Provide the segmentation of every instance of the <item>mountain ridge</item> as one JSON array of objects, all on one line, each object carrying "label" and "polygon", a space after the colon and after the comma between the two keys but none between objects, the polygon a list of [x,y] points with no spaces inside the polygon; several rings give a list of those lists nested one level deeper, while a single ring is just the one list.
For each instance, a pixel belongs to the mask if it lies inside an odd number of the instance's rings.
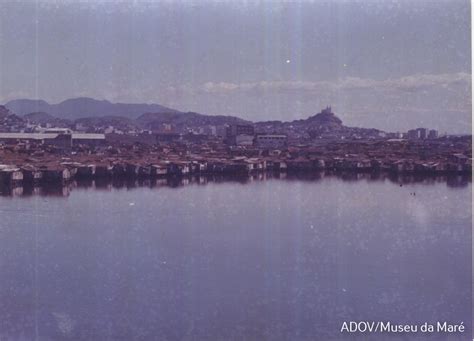
[{"label": "mountain ridge", "polygon": [[35,112],[44,112],[61,119],[75,120],[81,118],[89,117],[112,116],[122,116],[134,119],[146,112],[178,112],[180,111],[157,104],[133,103],[113,103],[107,100],[99,100],[87,97],[69,98],[57,104],[51,104],[43,100],[19,99],[8,101],[4,106],[16,114],[22,116]]},{"label": "mountain ridge", "polygon": [[254,124],[257,133],[284,133],[288,131],[298,131],[303,134],[307,133],[310,137],[327,136],[352,131],[364,134],[381,132],[381,129],[350,127],[344,125],[341,119],[334,114],[329,106],[319,112],[304,119],[299,119],[291,121],[280,121],[274,120],[253,122],[235,116],[217,115],[209,115],[193,112],[183,112],[157,104],[113,103],[107,100],[101,100],[85,97],[79,97],[65,100],[57,104],[50,104],[43,100],[20,99],[7,102],[5,106],[11,113],[23,118],[44,123],[48,121],[53,124],[69,122],[82,123],[90,127],[99,126],[118,126],[132,129],[139,128],[158,131],[164,128],[164,124],[170,124],[179,131],[185,128],[200,127],[208,125]]}]

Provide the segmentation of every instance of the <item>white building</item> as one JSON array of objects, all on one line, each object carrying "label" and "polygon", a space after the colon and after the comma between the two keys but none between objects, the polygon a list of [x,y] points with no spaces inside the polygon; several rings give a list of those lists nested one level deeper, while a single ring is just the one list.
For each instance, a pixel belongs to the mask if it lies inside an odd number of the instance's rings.
[{"label": "white building", "polygon": [[276,149],[284,147],[287,145],[287,136],[282,134],[277,134],[279,135],[274,134],[276,135],[257,135],[256,140],[257,147],[271,149]]},{"label": "white building", "polygon": [[235,138],[236,145],[241,146],[251,146],[253,145],[254,137],[255,136],[251,135],[239,134],[241,135],[237,135]]}]

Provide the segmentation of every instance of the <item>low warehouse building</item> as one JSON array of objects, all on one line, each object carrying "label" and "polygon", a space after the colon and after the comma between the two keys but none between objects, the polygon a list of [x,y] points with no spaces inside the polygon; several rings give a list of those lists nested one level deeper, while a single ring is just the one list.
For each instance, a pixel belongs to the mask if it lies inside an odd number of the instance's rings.
[{"label": "low warehouse building", "polygon": [[69,148],[75,145],[84,144],[94,146],[102,145],[105,144],[105,135],[103,134],[68,133],[59,133],[45,132],[43,133],[0,133],[0,142],[11,143],[9,144],[27,141],[42,144],[56,146],[62,148]]}]

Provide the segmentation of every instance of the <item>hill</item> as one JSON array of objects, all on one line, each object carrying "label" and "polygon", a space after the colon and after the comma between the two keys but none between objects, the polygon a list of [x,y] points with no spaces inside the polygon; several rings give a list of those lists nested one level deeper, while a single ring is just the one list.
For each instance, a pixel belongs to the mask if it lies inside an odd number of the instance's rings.
[{"label": "hill", "polygon": [[147,112],[155,112],[159,113],[170,112],[179,112],[176,110],[165,107],[158,104],[139,104],[117,103],[112,103],[106,100],[98,100],[84,97],[65,100],[57,104],[50,104],[42,100],[37,100],[21,99],[9,101],[5,105],[9,110],[18,115],[26,115],[35,112],[44,112],[59,118],[73,120],[86,117],[115,116],[119,116],[131,118],[135,118]]},{"label": "hill", "polygon": [[0,119],[3,119],[10,115],[10,111],[4,106],[0,105]]},{"label": "hill", "polygon": [[69,120],[64,119],[60,119],[45,112],[33,112],[23,116],[24,120],[25,119],[30,123],[43,125],[50,124],[56,127],[64,127],[69,126],[72,122]]},{"label": "hill", "polygon": [[356,136],[365,137],[378,135],[381,131],[373,129],[350,127],[344,125],[341,119],[332,112],[331,107],[327,107],[320,112],[305,119],[294,120],[289,122],[275,121],[267,121],[255,123],[256,131],[264,133],[285,133],[291,131],[303,135],[307,134],[310,138],[319,138],[323,137],[330,138],[344,136]]},{"label": "hill", "polygon": [[348,127],[331,111],[331,107],[327,107],[320,112],[307,118],[285,122],[279,121],[267,121],[254,123],[234,116],[216,115],[207,115],[194,112],[182,112],[156,104],[140,104],[112,103],[108,101],[83,97],[70,99],[57,104],[50,104],[42,100],[19,99],[8,102],[0,113],[0,116],[9,116],[3,120],[3,129],[10,125],[18,130],[22,123],[20,115],[24,115],[25,121],[41,124],[48,123],[57,126],[74,126],[74,123],[78,123],[90,130],[106,128],[110,126],[123,131],[132,131],[139,128],[157,131],[170,128],[163,125],[168,124],[172,126],[173,131],[186,132],[190,128],[202,127],[210,125],[219,126],[237,124],[254,124],[258,133],[283,133],[301,137],[308,136],[312,138],[335,138],[343,136],[357,136],[361,137],[376,136],[382,131],[375,129]]},{"label": "hill", "polygon": [[0,105],[0,132],[3,132],[18,131],[24,128],[26,123],[24,119],[14,114],[4,106]]},{"label": "hill", "polygon": [[237,117],[231,116],[215,115],[217,116],[210,115],[206,115],[193,112],[188,112],[184,113],[180,112],[175,112],[173,113],[146,113],[138,117],[136,121],[144,128],[151,129],[158,129],[163,123],[171,124],[179,129],[186,127],[194,127],[208,125],[240,124],[253,123]]}]

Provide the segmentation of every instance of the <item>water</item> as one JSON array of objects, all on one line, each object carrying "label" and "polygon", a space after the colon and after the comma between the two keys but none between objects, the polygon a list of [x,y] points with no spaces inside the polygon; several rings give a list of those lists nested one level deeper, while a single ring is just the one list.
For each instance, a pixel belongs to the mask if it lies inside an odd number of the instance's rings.
[{"label": "water", "polygon": [[[455,188],[444,182],[398,184],[391,181],[346,181],[331,177],[316,181],[273,179],[248,183],[227,182],[175,187],[106,189],[74,188],[66,197],[41,195],[0,197],[0,340],[384,340],[424,339],[422,335],[340,334],[343,321],[363,320],[413,324],[441,321],[471,325],[471,183]],[[431,340],[467,340],[471,339],[469,330],[464,334],[433,334],[424,338]]]}]

